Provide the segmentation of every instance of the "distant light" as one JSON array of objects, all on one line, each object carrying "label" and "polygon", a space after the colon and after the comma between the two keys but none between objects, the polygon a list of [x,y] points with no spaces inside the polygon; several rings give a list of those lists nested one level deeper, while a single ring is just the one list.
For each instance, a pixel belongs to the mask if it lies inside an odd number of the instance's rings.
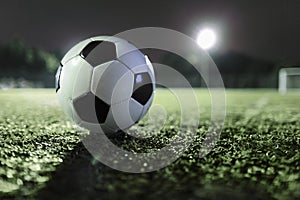
[{"label": "distant light", "polygon": [[197,38],[197,43],[201,48],[205,49],[209,49],[215,45],[216,41],[216,36],[214,32],[210,29],[204,29],[200,31]]}]

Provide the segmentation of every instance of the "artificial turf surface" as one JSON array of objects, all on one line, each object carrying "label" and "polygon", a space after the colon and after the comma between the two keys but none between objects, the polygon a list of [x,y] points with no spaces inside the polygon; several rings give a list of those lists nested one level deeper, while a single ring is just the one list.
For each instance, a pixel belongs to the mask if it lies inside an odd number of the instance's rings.
[{"label": "artificial turf surface", "polygon": [[[286,95],[280,95],[274,90],[227,90],[227,116],[221,136],[215,148],[204,159],[198,156],[201,143],[209,123],[210,104],[206,90],[196,90],[201,108],[201,119],[195,140],[186,152],[177,160],[167,167],[151,173],[132,174],[116,171],[94,160],[81,143],[80,138],[88,133],[77,128],[62,112],[57,102],[54,90],[39,89],[17,90],[0,91],[0,199],[60,199],[163,199],[274,199],[300,199],[300,95],[296,93],[290,93]],[[146,140],[135,139],[124,135],[110,139],[116,144],[125,149],[137,152],[147,152],[153,149],[163,147],[174,135],[185,135],[184,131],[178,131],[179,117],[179,109],[172,100],[170,93],[158,88],[154,104],[164,104],[168,113],[165,127],[151,138]],[[135,128],[139,132],[150,135],[154,133],[143,119]]]}]

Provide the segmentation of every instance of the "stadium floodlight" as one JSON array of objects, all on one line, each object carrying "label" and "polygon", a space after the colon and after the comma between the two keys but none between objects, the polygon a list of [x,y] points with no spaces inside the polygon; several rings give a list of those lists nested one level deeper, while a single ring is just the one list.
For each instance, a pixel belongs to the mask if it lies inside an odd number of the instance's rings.
[{"label": "stadium floodlight", "polygon": [[300,91],[300,67],[295,67],[291,68],[284,68],[280,69],[279,74],[279,78],[278,89],[281,94],[286,94],[288,90],[293,91]]},{"label": "stadium floodlight", "polygon": [[213,47],[215,45],[216,41],[216,35],[214,31],[210,29],[206,28],[208,29],[204,29],[199,32],[197,39],[197,43],[201,48],[205,49],[209,49]]}]

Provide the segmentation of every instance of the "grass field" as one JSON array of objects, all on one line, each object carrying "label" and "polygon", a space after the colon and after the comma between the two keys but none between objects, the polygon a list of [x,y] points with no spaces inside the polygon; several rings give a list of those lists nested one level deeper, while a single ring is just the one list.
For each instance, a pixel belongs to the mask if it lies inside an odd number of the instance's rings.
[{"label": "grass field", "polygon": [[[196,93],[201,103],[201,120],[196,140],[183,155],[172,164],[167,167],[155,172],[140,174],[132,174],[120,172],[109,168],[94,160],[80,142],[80,136],[88,133],[79,129],[62,113],[53,90],[36,89],[20,90],[12,90],[0,91],[0,199],[30,199],[34,198],[49,199],[121,199],[155,199],[181,199],[187,197],[191,199],[300,199],[300,94],[294,93],[282,96],[274,90],[227,90],[227,116],[221,137],[213,151],[201,159],[198,155],[204,131],[208,127],[210,105],[208,100],[203,101],[207,96],[207,92],[198,89]],[[118,145],[133,151],[146,151],[150,148],[161,147],[174,135],[183,133],[177,133],[177,127],[179,119],[178,108],[172,104],[170,94],[162,89],[158,89],[154,103],[167,105],[167,110],[171,111],[164,129],[146,142],[135,139],[123,137],[111,139]],[[135,129],[151,134],[151,130],[142,120]]]}]

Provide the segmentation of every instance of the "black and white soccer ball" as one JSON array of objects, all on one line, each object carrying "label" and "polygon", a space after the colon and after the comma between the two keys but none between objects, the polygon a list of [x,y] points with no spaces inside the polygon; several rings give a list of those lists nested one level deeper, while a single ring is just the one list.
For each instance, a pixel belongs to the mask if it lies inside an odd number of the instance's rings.
[{"label": "black and white soccer ball", "polygon": [[147,112],[154,98],[155,82],[153,67],[147,56],[146,56],[133,45],[125,40],[116,37],[106,36],[99,36],[87,39],[79,43],[69,50],[62,60],[56,74],[56,90],[59,101],[65,113],[75,121],[80,126],[94,132],[103,131],[106,133],[113,133],[118,131],[127,129],[139,121]]}]

